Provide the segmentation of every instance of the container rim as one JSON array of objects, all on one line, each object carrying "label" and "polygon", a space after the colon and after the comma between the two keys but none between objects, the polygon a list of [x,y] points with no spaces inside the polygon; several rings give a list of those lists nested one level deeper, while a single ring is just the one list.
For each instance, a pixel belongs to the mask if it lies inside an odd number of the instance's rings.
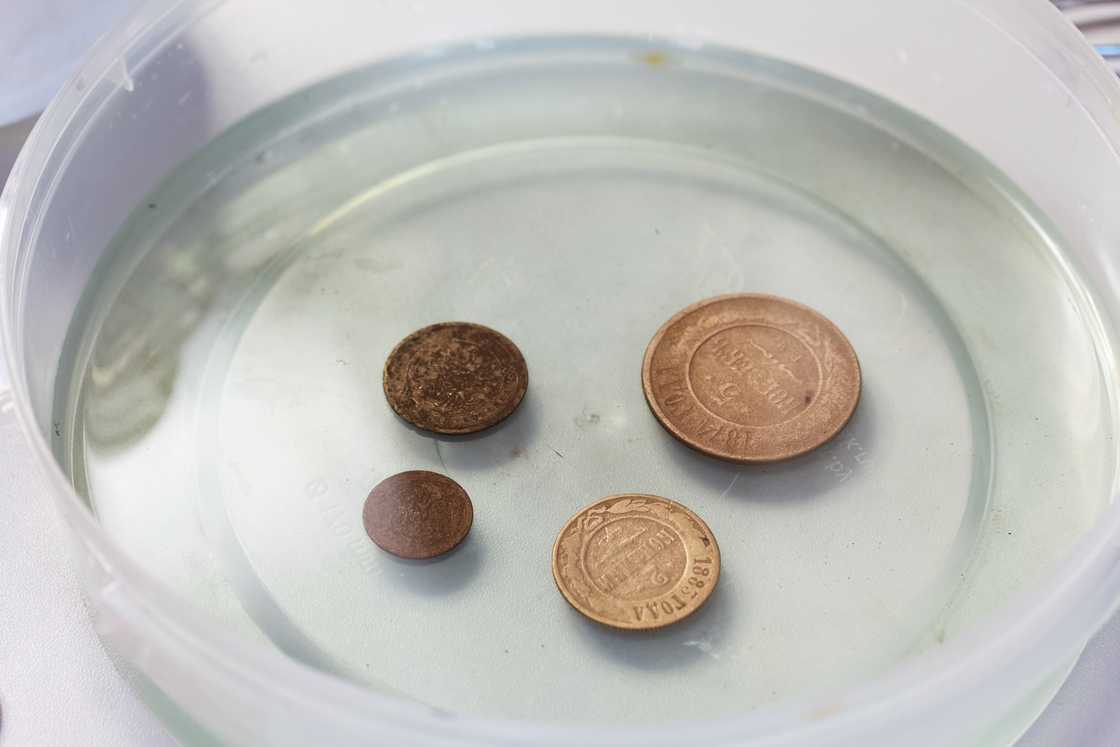
[{"label": "container rim", "polygon": [[[235,638],[192,608],[115,545],[74,490],[35,423],[25,372],[20,283],[59,174],[48,169],[60,148],[59,134],[85,126],[76,116],[81,106],[103,95],[93,83],[110,77],[124,56],[159,49],[226,0],[155,0],[134,10],[118,28],[102,38],[37,123],[17,161],[0,200],[0,341],[10,378],[16,416],[45,477],[49,491],[82,546],[96,563],[101,599],[126,623],[205,669],[247,689],[245,695],[327,717],[356,736],[392,732],[404,743],[413,738],[474,741],[480,744],[538,743],[679,744],[684,738],[719,743],[748,740],[760,745],[854,743],[885,728],[901,734],[927,727],[922,715],[951,705],[959,714],[991,710],[993,700],[975,697],[979,689],[1002,690],[991,682],[1038,684],[1038,672],[1052,672],[1075,655],[1120,603],[1120,502],[1116,496],[1045,587],[1012,602],[979,629],[948,642],[840,695],[796,699],[741,716],[652,727],[572,727],[444,713],[334,678],[261,645]],[[1117,101],[1116,81],[1083,40],[1044,0],[1032,0],[1033,19],[1066,54],[1080,54],[1093,87],[1104,103]],[[1117,153],[1117,125],[1105,125],[1086,108],[1085,113]],[[977,0],[975,8],[956,3],[990,24],[986,12],[1004,0]],[[681,9],[675,12],[682,20],[691,10]],[[1068,91],[1074,101],[1086,93]],[[595,2],[570,4],[593,8]],[[513,14],[517,3],[504,3]],[[1068,89],[1057,75],[1054,83]]]}]

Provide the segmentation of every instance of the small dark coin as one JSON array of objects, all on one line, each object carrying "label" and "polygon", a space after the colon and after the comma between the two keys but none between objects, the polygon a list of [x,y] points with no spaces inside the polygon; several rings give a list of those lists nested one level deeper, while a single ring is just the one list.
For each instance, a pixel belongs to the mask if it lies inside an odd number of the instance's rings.
[{"label": "small dark coin", "polygon": [[521,352],[513,342],[499,332],[481,325],[463,322],[446,322],[425,327],[409,335],[396,346],[387,359],[383,376],[384,391],[389,404],[400,417],[419,428],[443,434],[461,434],[477,432],[493,426],[510,415],[522,400],[528,385],[528,370]]},{"label": "small dark coin", "polygon": [[434,472],[417,470],[398,473],[383,480],[369,494],[363,507],[363,521],[367,536],[381,548],[402,558],[419,559],[435,557],[451,550],[466,537],[473,523],[473,506],[465,490],[452,479]]}]

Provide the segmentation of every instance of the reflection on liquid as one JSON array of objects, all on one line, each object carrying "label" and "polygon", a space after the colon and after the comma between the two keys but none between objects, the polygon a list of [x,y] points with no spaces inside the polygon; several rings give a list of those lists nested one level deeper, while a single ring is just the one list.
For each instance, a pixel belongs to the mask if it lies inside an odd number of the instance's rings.
[{"label": "reflection on liquid", "polygon": [[107,316],[93,351],[84,395],[86,435],[96,446],[108,446],[125,443],[142,435],[161,417],[174,388],[179,361],[179,349],[187,340],[212,299],[217,279],[198,263],[198,257],[185,254],[149,255],[141,264],[137,272],[151,279],[151,283],[131,283],[126,286]]}]

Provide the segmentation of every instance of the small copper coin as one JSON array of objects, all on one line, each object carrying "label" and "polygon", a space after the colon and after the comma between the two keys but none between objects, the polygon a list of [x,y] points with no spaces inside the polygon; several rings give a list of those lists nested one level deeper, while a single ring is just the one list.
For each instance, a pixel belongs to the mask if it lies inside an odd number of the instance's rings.
[{"label": "small copper coin", "polygon": [[363,522],[367,534],[373,542],[386,551],[403,558],[420,559],[435,557],[452,549],[466,537],[473,523],[473,507],[468,495],[460,485],[446,476],[428,471],[407,471],[390,476],[375,486],[367,498],[363,510]]},{"label": "small copper coin", "polygon": [[425,327],[409,335],[394,348],[386,362],[383,375],[383,387],[389,404],[400,417],[422,429],[444,434],[461,434],[477,432],[492,426],[509,416],[522,400],[527,389],[528,373],[524,358],[515,344],[501,333],[481,325],[462,322],[446,322]]},{"label": "small copper coin", "polygon": [[720,552],[714,537],[705,522],[684,506],[662,497],[642,494],[623,494],[607,497],[580,511],[567,522],[554,544],[552,563],[554,579],[560,592],[575,609],[592,620],[620,629],[655,629],[676,623],[694,613],[710,596],[720,576]]},{"label": "small copper coin", "polygon": [[705,300],[683,309],[660,328],[646,350],[642,372],[643,391],[653,414],[670,433],[685,444],[711,456],[742,463],[777,461],[803,454],[823,444],[839,432],[852,416],[860,397],[861,375],[856,353],[845,336],[832,322],[808,307],[783,298],[757,294],[735,294]]}]

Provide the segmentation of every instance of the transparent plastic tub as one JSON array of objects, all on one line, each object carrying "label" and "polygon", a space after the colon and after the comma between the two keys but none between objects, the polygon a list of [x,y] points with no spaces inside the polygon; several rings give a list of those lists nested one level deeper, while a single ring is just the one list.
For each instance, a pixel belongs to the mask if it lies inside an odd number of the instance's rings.
[{"label": "transparent plastic tub", "polygon": [[[100,45],[38,123],[0,201],[3,340],[17,410],[76,545],[96,629],[147,698],[187,744],[1010,744],[1033,719],[1120,598],[1120,511],[1113,501],[1120,174],[1117,83],[1072,28],[1045,1],[696,3],[291,3],[231,1],[147,5]],[[642,345],[671,312],[702,296],[737,290],[779,292],[821,309],[850,335],[865,367],[865,397],[850,427],[824,450],[777,467],[741,469],[681,451],[644,412],[638,379]],[[565,517],[600,494],[661,491],[699,511],[720,539],[726,572],[709,608],[686,626],[646,637],[613,634],[576,618],[550,586],[547,549]],[[467,316],[509,332],[529,359],[531,395],[509,423],[479,439],[431,441],[382,416],[376,368],[389,344],[433,317]],[[474,496],[478,522],[465,548],[434,565],[393,564],[360,541],[357,506],[378,476],[420,465],[460,478]],[[149,354],[139,376],[98,399],[81,372],[145,345],[155,333],[178,351],[175,366]],[[395,276],[421,246],[433,262]],[[420,163],[411,149],[417,132],[432,134]],[[364,104],[339,107],[356,81]],[[169,248],[197,245],[184,265]],[[108,286],[116,306],[96,304]]]}]

